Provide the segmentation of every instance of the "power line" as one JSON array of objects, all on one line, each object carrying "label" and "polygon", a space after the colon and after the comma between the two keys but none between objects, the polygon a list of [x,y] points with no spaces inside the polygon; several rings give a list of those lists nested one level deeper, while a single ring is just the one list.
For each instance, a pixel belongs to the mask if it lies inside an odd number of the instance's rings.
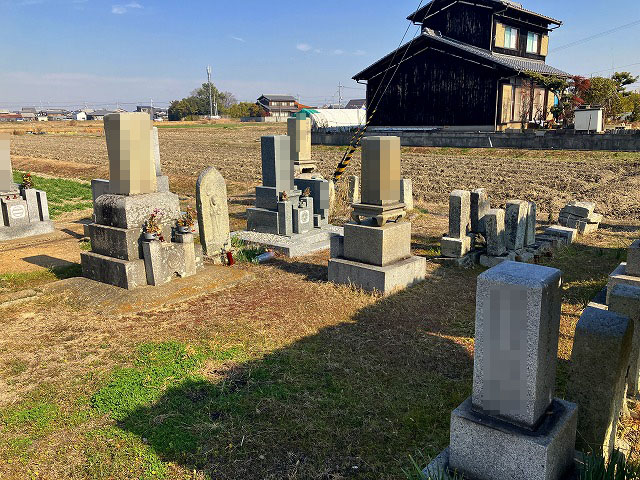
[{"label": "power line", "polygon": [[597,71],[592,72],[587,75],[591,75],[598,73],[606,72],[610,70],[617,70],[633,66],[637,66],[640,65],[640,62],[637,63],[634,63],[621,66],[617,66],[612,68],[608,68]]},{"label": "power line", "polygon": [[549,52],[556,52],[562,50],[584,43],[616,32],[620,30],[632,27],[636,25],[640,25],[640,19],[629,23],[603,32],[598,33],[582,39],[554,48]]}]

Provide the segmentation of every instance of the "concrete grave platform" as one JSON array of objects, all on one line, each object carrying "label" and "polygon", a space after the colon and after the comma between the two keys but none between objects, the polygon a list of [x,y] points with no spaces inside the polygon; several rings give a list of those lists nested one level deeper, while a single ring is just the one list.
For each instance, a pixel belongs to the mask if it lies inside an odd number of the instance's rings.
[{"label": "concrete grave platform", "polygon": [[387,295],[415,284],[423,280],[426,275],[426,258],[422,257],[413,256],[385,266],[370,265],[341,258],[333,258],[329,260],[328,269],[328,280],[334,283],[351,285],[356,285],[367,291],[372,292],[376,291]]},{"label": "concrete grave platform", "polygon": [[627,263],[623,261],[609,276],[607,288],[607,304],[611,303],[610,302],[610,294],[614,287],[619,284],[629,285],[631,286],[640,287],[640,277],[628,275],[626,271]]},{"label": "concrete grave platform", "polygon": [[238,231],[230,233],[232,238],[238,238],[249,244],[261,246],[273,250],[290,258],[305,256],[316,252],[330,249],[331,241],[331,237],[335,235],[343,235],[344,228],[331,225],[327,225],[321,229],[314,229],[302,234],[294,234],[290,236],[286,236],[269,233],[264,233],[252,231]]},{"label": "concrete grave platform", "polygon": [[43,295],[50,296],[75,308],[89,310],[98,315],[105,313],[114,314],[127,314],[149,310],[164,306],[182,303],[192,298],[222,290],[252,279],[252,275],[242,270],[231,267],[212,265],[207,265],[196,275],[184,278],[177,278],[166,284],[158,286],[145,285],[133,290],[124,290],[118,287],[81,277],[77,277],[59,281],[47,285],[42,288]]},{"label": "concrete grave platform", "polygon": [[473,411],[471,397],[452,412],[451,425],[451,445],[430,463],[423,471],[428,477],[440,478],[437,474],[448,472],[452,465],[456,465],[455,471],[467,478],[477,480],[552,480],[572,478],[574,464],[565,460],[573,458],[577,419],[577,405],[556,398],[542,424],[533,432]]},{"label": "concrete grave platform", "polygon": [[12,240],[15,239],[51,233],[55,230],[53,222],[49,220],[45,221],[33,222],[7,228],[0,226],[0,241]]}]

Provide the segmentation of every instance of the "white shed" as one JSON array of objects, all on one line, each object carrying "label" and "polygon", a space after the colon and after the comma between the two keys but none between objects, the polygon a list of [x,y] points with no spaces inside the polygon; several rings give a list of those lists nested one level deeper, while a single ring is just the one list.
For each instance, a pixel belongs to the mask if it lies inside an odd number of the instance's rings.
[{"label": "white shed", "polygon": [[574,127],[576,131],[586,131],[599,133],[604,131],[604,122],[603,107],[592,107],[588,105],[586,106],[582,106],[575,110],[575,114]]}]

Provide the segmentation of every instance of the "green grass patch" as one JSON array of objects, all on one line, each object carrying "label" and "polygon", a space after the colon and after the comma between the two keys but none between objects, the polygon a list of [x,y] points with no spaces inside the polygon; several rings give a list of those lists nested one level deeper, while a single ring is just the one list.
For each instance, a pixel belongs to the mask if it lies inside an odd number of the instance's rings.
[{"label": "green grass patch", "polygon": [[233,254],[236,262],[257,263],[257,257],[267,251],[267,249],[263,247],[249,245],[241,239],[236,237],[233,237],[231,242],[232,246],[235,250]]},{"label": "green grass patch", "polygon": [[[63,213],[87,209],[92,207],[92,193],[90,184],[80,182],[72,180],[56,178],[47,178],[35,175],[32,175],[33,187],[46,192],[49,205],[50,218],[54,219]],[[14,181],[21,184],[23,172],[19,171],[14,171]]]},{"label": "green grass patch", "polygon": [[61,267],[54,267],[44,270],[39,270],[30,272],[14,273],[6,273],[0,274],[0,287],[12,291],[17,291],[38,286],[58,280],[82,276],[82,268],[80,264],[74,263],[70,265]]}]

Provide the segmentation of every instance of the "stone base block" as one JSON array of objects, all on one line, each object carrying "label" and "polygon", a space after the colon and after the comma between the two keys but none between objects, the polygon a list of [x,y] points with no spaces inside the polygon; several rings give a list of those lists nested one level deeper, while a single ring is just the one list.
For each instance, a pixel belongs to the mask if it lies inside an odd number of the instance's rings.
[{"label": "stone base block", "polygon": [[144,260],[140,259],[131,261],[123,260],[110,257],[91,252],[81,252],[81,259],[83,276],[92,280],[116,286],[127,289],[133,289],[147,284]]},{"label": "stone base block", "polygon": [[333,235],[330,240],[330,258],[337,258],[344,257],[344,235]]},{"label": "stone base block", "polygon": [[168,192],[170,191],[169,178],[168,176],[163,175],[159,175],[156,177],[157,183],[157,191],[161,193]]},{"label": "stone base block", "polygon": [[551,235],[566,239],[564,240],[569,244],[573,243],[576,239],[577,235],[577,230],[573,228],[564,227],[559,225],[555,225],[545,229],[545,235]]},{"label": "stone base block", "polygon": [[597,231],[599,227],[599,223],[591,223],[587,221],[578,221],[576,225],[579,234],[583,235],[587,235],[593,233]]},{"label": "stone base block", "polygon": [[123,260],[136,260],[142,258],[142,252],[140,244],[141,232],[140,228],[125,229],[102,225],[94,224],[85,225],[86,231],[91,240],[91,247],[93,252],[98,254]]},{"label": "stone base block", "polygon": [[170,192],[161,192],[135,195],[102,194],[94,203],[94,215],[96,223],[125,229],[137,227],[141,227],[151,214],[157,209],[161,211],[163,222],[169,222],[180,217],[181,211],[178,196]]},{"label": "stone base block", "polygon": [[480,264],[485,267],[491,268],[496,266],[500,264],[505,261],[515,261],[516,257],[515,252],[510,252],[505,255],[501,256],[480,255]]},{"label": "stone base block", "polygon": [[371,224],[364,224],[348,223],[344,225],[344,258],[352,261],[379,266],[385,266],[409,257],[411,253],[411,222],[396,222],[388,223],[381,227]]},{"label": "stone base block", "polygon": [[367,291],[373,292],[375,291],[387,295],[413,285],[423,280],[426,275],[426,258],[413,256],[385,266],[376,266],[339,258],[333,258],[329,260],[328,271],[328,280],[335,283],[353,285]]},{"label": "stone base block", "polygon": [[550,410],[537,430],[532,432],[475,412],[472,408],[472,401],[470,397],[452,412],[448,468],[468,478],[479,480],[559,480],[570,472],[574,466],[574,450],[577,420],[577,405],[558,399],[553,400]]},{"label": "stone base block", "polygon": [[255,203],[255,207],[258,208],[272,210],[277,210],[278,194],[277,189],[274,187],[257,186],[255,191],[256,199]]},{"label": "stone base block", "polygon": [[278,235],[280,230],[278,218],[279,216],[278,211],[269,210],[261,208],[247,208],[247,231]]},{"label": "stone base block", "polygon": [[627,268],[627,262],[622,262],[609,276],[607,287],[607,305],[609,304],[610,298],[610,294],[614,286],[620,284],[628,285],[638,287],[640,287],[640,276],[629,275],[626,270]]},{"label": "stone base block", "polygon": [[182,278],[195,275],[198,268],[203,263],[196,261],[196,252],[195,245],[193,241],[193,234],[184,234],[181,243],[152,241],[153,242],[143,242],[142,246],[147,283],[154,286],[166,284],[176,277]]},{"label": "stone base block", "polygon": [[238,238],[249,244],[262,246],[275,251],[290,258],[300,257],[324,250],[330,249],[331,236],[336,235],[343,235],[343,228],[329,225],[320,229],[314,229],[304,234],[294,234],[290,236],[284,236],[270,233],[266,233],[254,231],[238,231],[231,234],[232,238]]},{"label": "stone base block", "polygon": [[40,221],[38,222],[28,223],[12,227],[6,227],[0,226],[0,241],[10,240],[27,237],[46,234],[50,233],[54,231],[54,225],[52,221]]},{"label": "stone base block", "polygon": [[471,250],[472,236],[466,235],[459,239],[446,236],[442,237],[441,242],[441,254],[446,257],[453,258],[460,258],[466,255]]},{"label": "stone base block", "polygon": [[640,238],[639,240],[634,241],[627,251],[626,274],[629,275],[640,277]]},{"label": "stone base block", "polygon": [[91,179],[92,199],[95,204],[97,198],[109,192],[109,180],[103,179]]},{"label": "stone base block", "polygon": [[319,215],[317,214],[313,216],[314,226],[314,228],[320,228],[324,227],[328,225],[328,216],[326,213],[323,215]]}]

